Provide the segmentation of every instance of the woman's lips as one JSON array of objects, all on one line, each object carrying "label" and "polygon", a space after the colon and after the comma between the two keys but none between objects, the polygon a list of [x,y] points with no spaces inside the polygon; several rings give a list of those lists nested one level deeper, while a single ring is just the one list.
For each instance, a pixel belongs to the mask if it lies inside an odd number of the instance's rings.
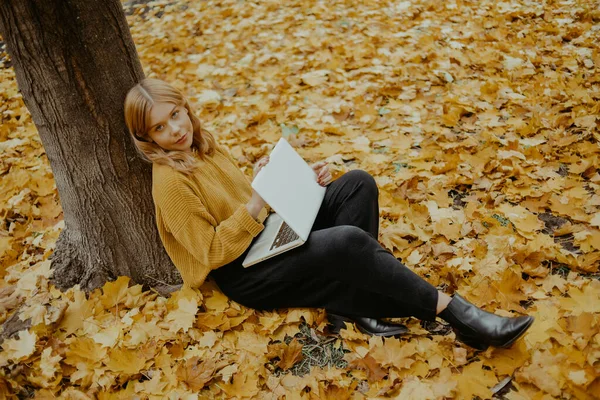
[{"label": "woman's lips", "polygon": [[181,137],[176,143],[179,144],[183,142],[186,138],[187,137],[187,133]]}]

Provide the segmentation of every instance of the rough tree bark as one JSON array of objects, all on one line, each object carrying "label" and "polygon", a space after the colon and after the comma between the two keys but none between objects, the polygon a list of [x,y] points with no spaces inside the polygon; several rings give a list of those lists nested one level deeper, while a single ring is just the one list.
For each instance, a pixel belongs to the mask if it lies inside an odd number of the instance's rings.
[{"label": "rough tree bark", "polygon": [[87,291],[121,275],[128,275],[136,282],[165,292],[182,281],[165,252],[156,230],[151,192],[151,168],[138,157],[126,130],[122,105],[127,90],[144,77],[143,73],[121,4],[118,0],[1,0],[0,5],[0,33],[6,42],[23,98],[37,128],[52,168],[64,213],[65,227],[58,240],[53,254],[54,284],[63,289],[79,284]]}]

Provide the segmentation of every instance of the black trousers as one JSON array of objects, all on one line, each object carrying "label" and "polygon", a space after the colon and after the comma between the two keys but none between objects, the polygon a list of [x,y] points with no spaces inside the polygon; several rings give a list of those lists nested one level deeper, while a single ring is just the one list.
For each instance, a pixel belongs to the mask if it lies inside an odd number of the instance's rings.
[{"label": "black trousers", "polygon": [[375,180],[367,172],[355,170],[345,174],[327,187],[326,195],[308,240],[304,245],[271,258],[248,268],[243,268],[242,264],[247,252],[232,262],[210,273],[225,295],[243,305],[260,310],[294,307],[324,308],[331,312],[349,316],[378,317],[403,317],[412,316],[425,320],[435,320],[438,293],[435,288],[400,262],[377,242],[379,222],[378,189]]}]

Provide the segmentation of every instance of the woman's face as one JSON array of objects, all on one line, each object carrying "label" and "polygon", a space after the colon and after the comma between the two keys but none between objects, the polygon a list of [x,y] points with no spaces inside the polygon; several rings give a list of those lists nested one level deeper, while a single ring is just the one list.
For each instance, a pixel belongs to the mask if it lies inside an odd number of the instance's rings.
[{"label": "woman's face", "polygon": [[147,134],[151,139],[155,143],[165,150],[190,151],[193,140],[193,127],[186,108],[182,105],[176,105],[172,103],[155,103],[150,112],[150,128]]}]

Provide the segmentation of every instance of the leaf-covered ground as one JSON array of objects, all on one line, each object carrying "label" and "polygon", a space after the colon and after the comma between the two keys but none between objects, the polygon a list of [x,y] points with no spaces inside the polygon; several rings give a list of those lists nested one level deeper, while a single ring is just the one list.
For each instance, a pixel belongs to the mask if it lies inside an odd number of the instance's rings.
[{"label": "leaf-covered ground", "polygon": [[[284,134],[307,160],[329,159],[338,174],[359,167],[375,175],[380,188],[381,243],[433,284],[462,294],[475,303],[502,315],[532,314],[537,322],[512,349],[476,352],[457,342],[439,326],[423,326],[409,318],[410,334],[400,339],[371,338],[349,328],[339,338],[326,336],[322,310],[284,310],[276,313],[256,312],[229,301],[209,282],[200,291],[161,298],[121,278],[88,296],[75,288],[63,294],[48,283],[50,253],[64,224],[52,174],[36,130],[18,92],[8,56],[0,53],[0,176],[0,323],[20,311],[33,325],[3,341],[0,356],[0,397],[75,398],[262,398],[311,399],[380,398],[421,399],[491,397],[494,386],[505,399],[600,398],[600,176],[598,168],[600,160],[600,4],[596,1],[412,1],[387,2],[229,1],[123,3],[146,75],[166,79],[189,95],[206,127],[230,148],[245,171]],[[336,359],[335,365],[308,368],[307,360],[314,360]]]}]

